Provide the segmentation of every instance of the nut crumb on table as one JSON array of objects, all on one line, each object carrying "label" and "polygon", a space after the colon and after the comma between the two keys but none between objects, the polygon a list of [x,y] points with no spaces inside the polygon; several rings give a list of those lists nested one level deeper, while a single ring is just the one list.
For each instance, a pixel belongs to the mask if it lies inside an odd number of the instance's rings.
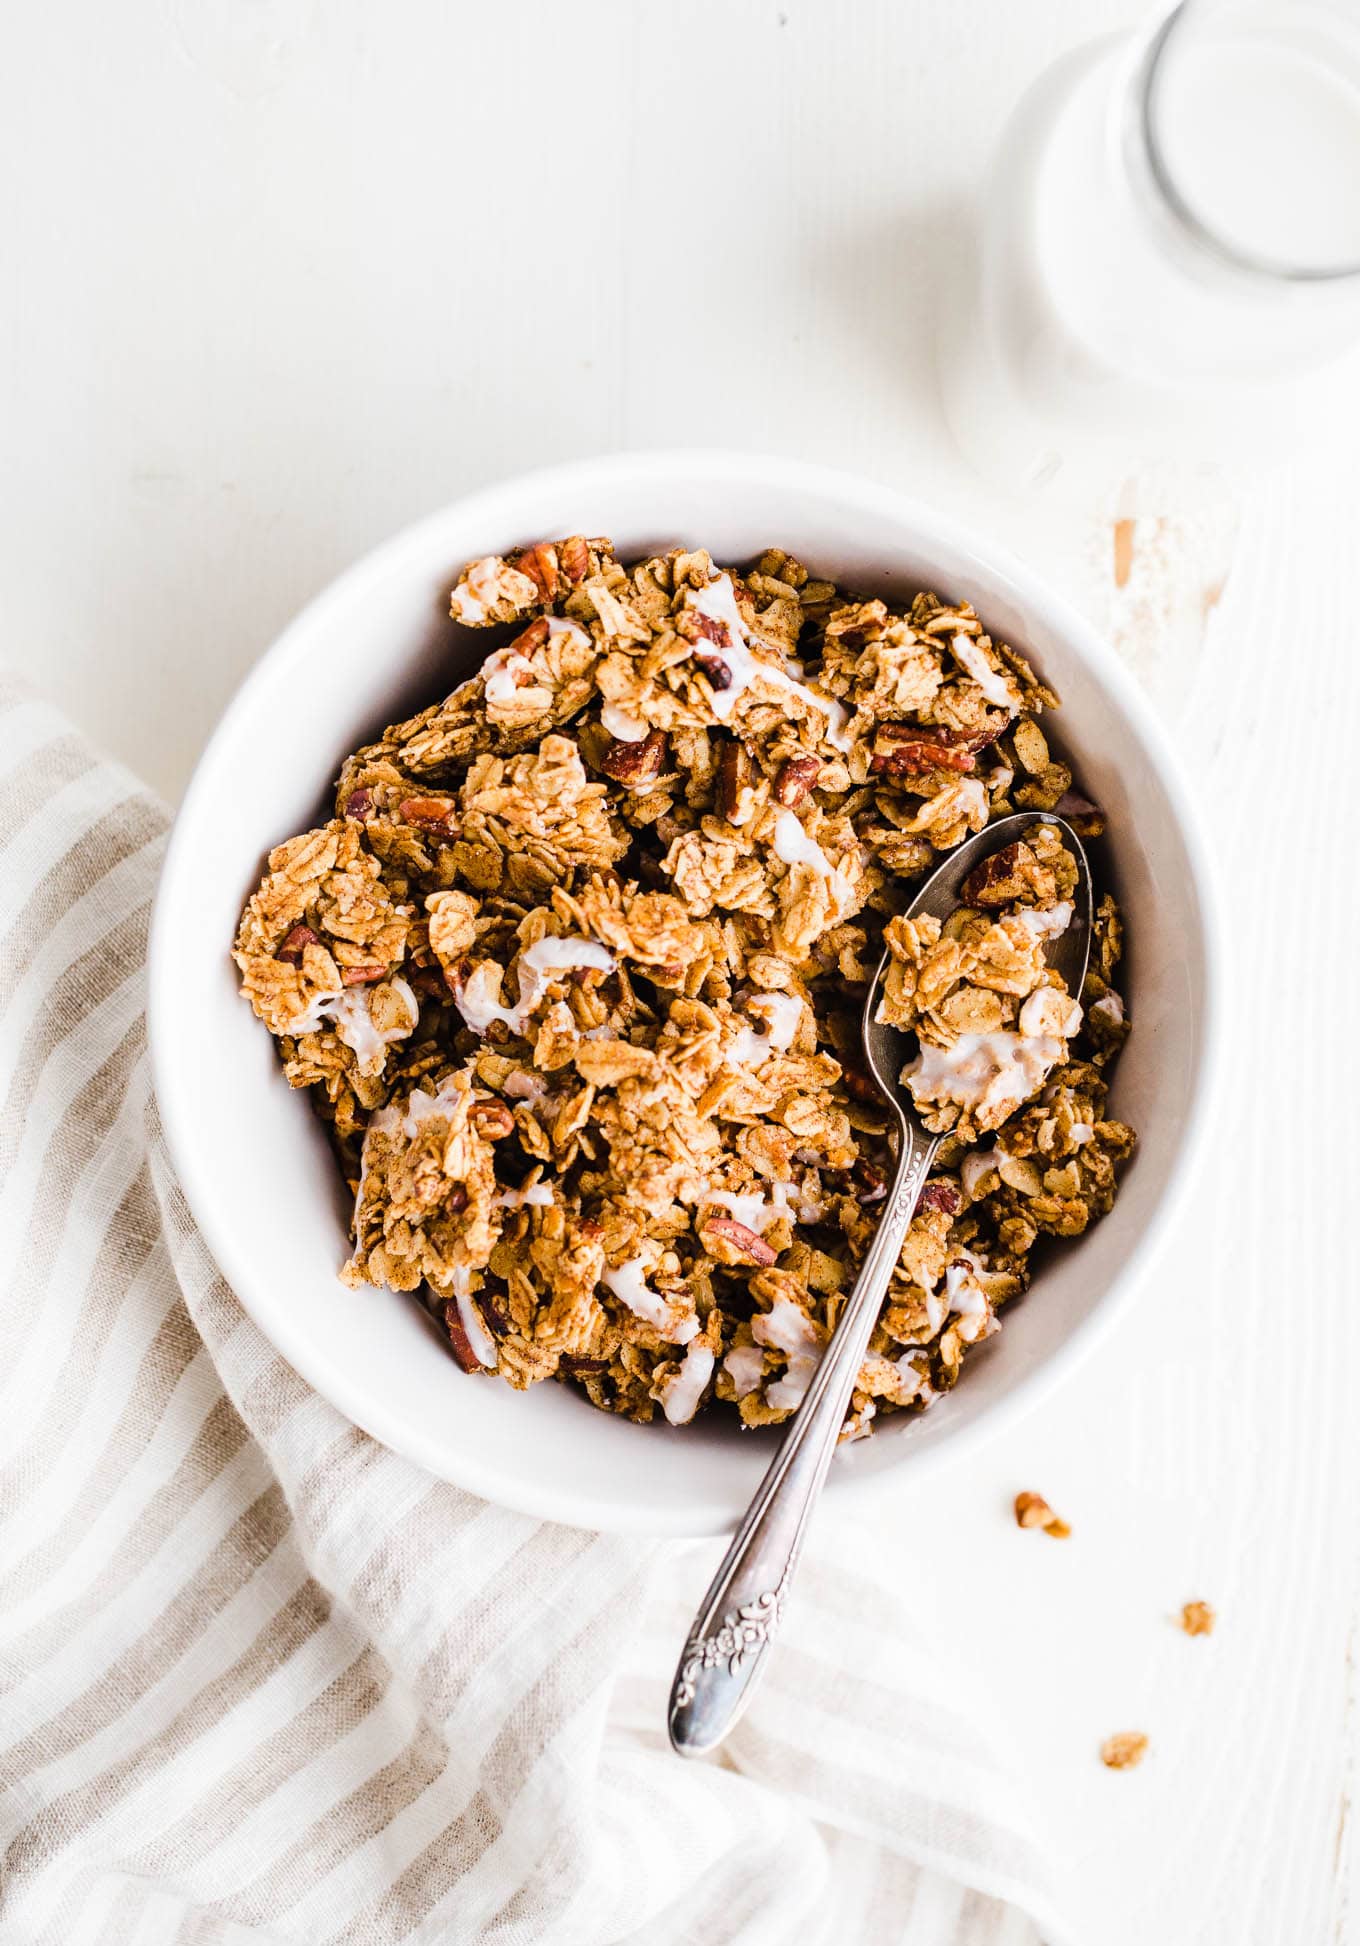
[{"label": "nut crumb on table", "polygon": [[1149,1747],[1149,1739],[1146,1733],[1127,1731],[1112,1735],[1105,1740],[1100,1751],[1101,1761],[1108,1768],[1119,1770],[1135,1767],[1142,1761]]},{"label": "nut crumb on table", "polygon": [[1217,1619],[1215,1609],[1207,1602],[1196,1600],[1184,1604],[1180,1613],[1179,1622],[1183,1631],[1189,1636],[1206,1636],[1212,1633]]},{"label": "nut crumb on table", "polygon": [[1014,1510],[1016,1522],[1022,1529],[1039,1528],[1054,1538],[1068,1538],[1071,1533],[1070,1525],[1056,1514],[1042,1495],[1024,1490],[1015,1497]]},{"label": "nut crumb on table", "polygon": [[[923,593],[904,605],[846,594],[775,549],[739,573],[698,550],[620,564],[607,540],[577,536],[471,562],[450,597],[455,621],[501,629],[480,669],[451,693],[343,761],[332,817],[274,849],[234,948],[245,995],[278,1043],[288,1082],[310,1091],[356,1203],[346,1282],[419,1293],[445,1327],[457,1363],[522,1388],[553,1376],[579,1386],[599,1408],[679,1425],[716,1399],[751,1426],[784,1421],[796,1410],[873,1236],[892,1167],[887,1114],[862,1066],[857,1013],[885,940],[893,959],[884,1013],[919,1036],[908,1080],[942,1143],[860,1374],[845,1433],[862,1437],[880,1415],[930,1404],[1028,1284],[1039,1239],[1074,1237],[1110,1208],[1134,1132],[1105,1114],[1110,1068],[1130,1028],[1115,981],[1122,929],[1112,898],[1099,900],[1085,990],[1068,995],[1042,953],[1069,916],[1074,866],[1046,812],[1071,810],[1093,836],[1105,821],[1051,749],[1038,718],[1058,701],[1019,653],[989,639],[973,609]],[[964,906],[945,923],[901,918],[914,882],[972,831],[1027,809],[1035,824],[970,876]]]}]

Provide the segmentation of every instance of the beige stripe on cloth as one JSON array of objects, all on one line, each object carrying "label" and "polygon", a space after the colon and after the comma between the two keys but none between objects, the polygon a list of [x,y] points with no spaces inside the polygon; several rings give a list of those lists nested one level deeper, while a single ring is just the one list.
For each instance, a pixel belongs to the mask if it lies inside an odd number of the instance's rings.
[{"label": "beige stripe on cloth", "polygon": [[0,1938],[62,1946],[293,1942],[611,1946],[613,1942],[1009,1946],[1060,1939],[1046,1859],[1027,1829],[1016,1790],[969,1724],[921,1689],[932,1666],[891,1593],[855,1564],[875,1558],[854,1523],[822,1524],[769,1680],[721,1760],[686,1766],[668,1752],[662,1718],[675,1651],[714,1554],[574,1532],[490,1507],[381,1449],[308,1389],[247,1320],[199,1239],[161,1142],[145,1057],[143,956],[166,816],[123,771],[96,758],[44,703],[0,689],[0,1246],[7,1269],[0,1309]]}]

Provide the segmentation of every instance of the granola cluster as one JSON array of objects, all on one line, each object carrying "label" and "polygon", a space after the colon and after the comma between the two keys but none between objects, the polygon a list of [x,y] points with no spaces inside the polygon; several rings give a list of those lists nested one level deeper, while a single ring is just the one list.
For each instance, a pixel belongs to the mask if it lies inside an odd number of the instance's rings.
[{"label": "granola cluster", "polygon": [[[717,1399],[749,1426],[783,1421],[798,1407],[872,1237],[891,1169],[886,1110],[860,1064],[858,1010],[885,941],[893,956],[885,1016],[920,1036],[910,1086],[942,1144],[858,1381],[846,1434],[866,1434],[878,1413],[923,1407],[956,1380],[965,1351],[997,1330],[997,1311],[1026,1287],[1039,1238],[1075,1236],[1109,1207],[1134,1134],[1105,1113],[1109,1068],[1129,1028],[1115,983],[1121,926],[1110,898],[1100,904],[1086,990],[1071,996],[1045,968],[1044,945],[1070,917],[1073,864],[1043,813],[1058,809],[1091,836],[1103,821],[1050,751],[1037,719],[1058,701],[1018,653],[989,639],[973,609],[921,594],[907,607],[850,597],[775,550],[742,574],[684,550],[625,567],[604,539],[577,536],[470,563],[451,594],[456,622],[499,631],[477,675],[345,761],[329,821],[277,848],[243,918],[235,952],[245,994],[279,1045],[288,1081],[311,1090],[356,1200],[346,1282],[419,1293],[444,1322],[459,1365],[525,1387],[549,1377],[572,1381],[601,1409],[680,1424]],[[914,879],[990,819],[1031,808],[1035,827],[976,873],[948,924],[902,919]]]}]

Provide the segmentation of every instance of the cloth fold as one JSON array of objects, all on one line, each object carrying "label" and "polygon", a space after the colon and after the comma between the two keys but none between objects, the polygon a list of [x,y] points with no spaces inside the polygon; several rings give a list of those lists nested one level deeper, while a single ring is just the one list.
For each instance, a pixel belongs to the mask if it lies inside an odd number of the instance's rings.
[{"label": "cloth fold", "polygon": [[932,1663],[853,1520],[816,1529],[771,1671],[721,1758],[687,1765],[668,1751],[663,1711],[676,1650],[717,1553],[566,1530],[491,1506],[388,1453],[308,1388],[249,1321],[200,1240],[160,1135],[144,1042],[144,943],[167,819],[161,807],[39,700],[1,688],[0,778],[0,1245],[5,1265],[0,1334],[0,1938],[51,1946],[296,1942],[614,1946],[614,1942],[1010,1946],[1060,1939],[1046,1854],[1028,1830],[1019,1793],[971,1723],[930,1694]]}]

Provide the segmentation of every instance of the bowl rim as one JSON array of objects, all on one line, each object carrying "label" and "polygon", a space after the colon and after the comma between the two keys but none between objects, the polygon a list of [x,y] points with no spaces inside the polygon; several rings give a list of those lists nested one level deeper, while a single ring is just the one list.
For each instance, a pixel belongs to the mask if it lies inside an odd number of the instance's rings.
[{"label": "bowl rim", "polygon": [[148,942],[148,1038],[153,1085],[169,1157],[210,1254],[253,1322],[306,1383],[361,1429],[435,1476],[518,1513],[590,1530],[685,1538],[731,1533],[732,1527],[648,1509],[582,1508],[580,1493],[540,1474],[529,1488],[508,1482],[473,1450],[450,1455],[397,1412],[375,1407],[359,1377],[327,1356],[326,1339],[294,1326],[289,1311],[259,1302],[253,1265],[214,1193],[197,1144],[192,1086],[172,1061],[175,911],[195,858],[193,831],[200,805],[213,793],[237,724],[251,719],[256,693],[311,649],[314,636],[363,589],[393,573],[457,512],[461,523],[499,530],[531,491],[615,489],[623,497],[646,475],[659,482],[702,479],[740,487],[802,490],[896,522],[924,552],[937,545],[1004,583],[1022,610],[1039,613],[1096,677],[1136,729],[1152,757],[1184,847],[1203,948],[1202,1025],[1175,1162],[1127,1256],[1092,1309],[1041,1363],[948,1440],[902,1454],[903,1464],[863,1474],[847,1469],[831,1490],[864,1496],[918,1484],[939,1466],[965,1459],[1049,1398],[1126,1312],[1137,1284],[1152,1267],[1195,1182],[1221,1080],[1224,1000],[1221,915],[1211,853],[1172,739],[1126,665],[1087,619],[1025,562],[972,527],[878,481],[830,466],[743,451],[697,447],[611,453],[520,472],[458,497],[380,541],[311,597],[274,638],[238,684],[194,766],[171,831],[153,905]]}]

